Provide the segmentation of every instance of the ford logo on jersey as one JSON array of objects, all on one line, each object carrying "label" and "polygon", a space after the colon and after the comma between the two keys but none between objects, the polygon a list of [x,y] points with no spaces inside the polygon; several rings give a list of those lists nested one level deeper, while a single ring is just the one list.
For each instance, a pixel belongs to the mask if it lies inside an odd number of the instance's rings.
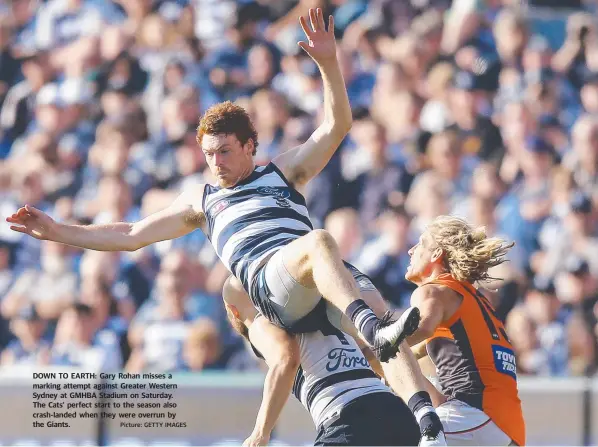
[{"label": "ford logo on jersey", "polygon": [[260,194],[265,195],[269,195],[278,197],[283,198],[288,198],[290,197],[290,193],[287,188],[279,187],[259,187],[255,190]]},{"label": "ford logo on jersey", "polygon": [[492,346],[496,370],[500,372],[508,375],[516,379],[516,362],[515,355],[511,349],[502,346],[496,345]]},{"label": "ford logo on jersey", "polygon": [[327,371],[332,372],[337,370],[341,367],[348,368],[354,368],[358,366],[365,368],[369,368],[370,366],[368,362],[362,354],[360,350],[356,355],[357,349],[334,348],[328,354],[328,359],[330,360],[326,365]]}]

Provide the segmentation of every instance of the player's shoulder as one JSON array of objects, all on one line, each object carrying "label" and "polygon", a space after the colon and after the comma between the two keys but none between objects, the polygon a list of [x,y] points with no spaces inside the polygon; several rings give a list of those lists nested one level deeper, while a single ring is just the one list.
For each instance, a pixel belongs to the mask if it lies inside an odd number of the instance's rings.
[{"label": "player's shoulder", "polygon": [[191,206],[198,211],[202,209],[203,197],[204,193],[206,190],[207,184],[203,183],[195,183],[185,187],[180,191],[175,203]]},{"label": "player's shoulder", "polygon": [[416,305],[426,301],[445,301],[453,297],[458,297],[458,294],[453,289],[446,285],[437,283],[429,283],[420,286],[412,293],[411,302],[412,305]]}]

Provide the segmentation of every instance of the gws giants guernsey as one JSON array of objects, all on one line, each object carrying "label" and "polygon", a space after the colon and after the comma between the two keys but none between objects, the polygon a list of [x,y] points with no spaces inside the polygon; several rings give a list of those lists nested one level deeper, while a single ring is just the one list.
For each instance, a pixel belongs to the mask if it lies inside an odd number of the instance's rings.
[{"label": "gws giants guernsey", "polygon": [[373,371],[354,339],[335,328],[328,323],[323,330],[298,335],[300,346],[300,366],[293,388],[293,393],[310,413],[316,426],[319,427],[324,421],[338,413],[341,409],[354,400],[364,395],[383,392],[391,393],[390,389],[382,383]]},{"label": "gws giants guernsey", "polygon": [[241,281],[247,292],[259,268],[279,249],[313,229],[309,216],[304,197],[290,185],[282,173],[272,162],[265,166],[257,167],[251,175],[230,189],[206,185],[203,198],[203,208],[207,223],[207,235],[218,256],[231,273]]}]

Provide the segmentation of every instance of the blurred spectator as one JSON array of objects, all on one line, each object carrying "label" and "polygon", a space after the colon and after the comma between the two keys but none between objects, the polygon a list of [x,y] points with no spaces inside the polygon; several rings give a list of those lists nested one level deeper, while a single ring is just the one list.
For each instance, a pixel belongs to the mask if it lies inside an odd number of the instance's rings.
[{"label": "blurred spectator", "polygon": [[356,117],[350,136],[357,146],[350,156],[343,160],[345,177],[348,181],[354,179],[354,189],[357,195],[357,206],[359,210],[362,225],[367,229],[371,223],[375,220],[392,200],[394,204],[398,205],[402,204],[409,189],[412,178],[405,168],[401,165],[388,159],[389,148],[383,126],[374,121],[369,115]]},{"label": "blurred spectator", "polygon": [[50,241],[43,241],[39,269],[26,269],[18,276],[2,301],[2,315],[7,319],[15,317],[22,307],[33,304],[40,315],[47,319],[56,319],[67,306],[72,303],[75,297],[77,284],[77,276],[72,270],[74,260],[71,247]]},{"label": "blurred spectator", "polygon": [[408,307],[410,296],[415,286],[403,277],[410,262],[408,251],[414,243],[409,231],[411,219],[402,207],[396,207],[385,211],[378,220],[379,235],[366,243],[363,248],[359,266],[371,279],[384,298],[391,302],[394,306],[404,308]]},{"label": "blurred spectator", "polygon": [[217,298],[202,294],[194,294],[190,261],[183,251],[171,251],[163,258],[156,281],[156,287],[150,299],[142,306],[132,322],[128,335],[132,353],[126,368],[131,371],[153,370],[172,371],[183,365],[183,346],[189,330],[189,323],[201,316],[209,317],[218,324],[222,319],[222,304]]},{"label": "blurred spectator", "polygon": [[549,281],[538,277],[534,283],[531,290],[527,294],[525,298],[525,304],[528,315],[535,325],[538,342],[545,354],[545,369],[544,374],[555,376],[562,376],[568,374],[568,350],[565,325],[562,316],[559,319],[560,303],[557,298],[554,285]]},{"label": "blurred spectator", "polygon": [[101,371],[105,372],[116,371],[122,368],[122,359],[117,339],[111,333],[99,332],[95,323],[96,317],[94,309],[86,304],[77,303],[65,310],[59,320],[57,330],[57,339],[52,349],[51,364],[76,367],[91,371]]},{"label": "blurred spectator", "polygon": [[567,155],[563,161],[564,166],[573,172],[576,184],[585,191],[587,195],[593,196],[598,193],[598,117],[589,115],[583,115],[577,121],[572,130],[571,137],[571,142],[572,150]]},{"label": "blurred spectator", "polygon": [[[321,76],[315,63],[296,45],[303,36],[296,17],[315,6],[335,16],[338,57],[353,111],[353,128],[321,173],[303,191],[315,228],[327,227],[338,240],[342,255],[369,275],[386,299],[399,308],[407,305],[413,286],[403,278],[409,259],[407,251],[433,217],[449,213],[463,216],[492,235],[516,241],[507,263],[491,272],[493,279],[479,285],[508,326],[522,373],[558,375],[595,373],[598,355],[598,41],[595,2],[574,2],[576,13],[561,12],[564,2],[551,1],[551,21],[539,20],[514,0],[343,1],[123,0],[14,0],[3,5],[0,26],[0,204],[4,217],[25,203],[44,210],[59,222],[100,225],[140,219],[167,207],[178,195],[197,184],[214,182],[195,139],[200,113],[217,101],[232,99],[247,109],[259,134],[258,164],[266,164],[279,154],[305,142],[323,119]],[[254,358],[226,324],[220,294],[227,272],[201,231],[128,253],[87,252],[22,236],[5,226],[0,231],[0,349],[10,345],[3,357],[37,361],[36,350],[49,351],[52,363],[134,371],[157,370],[251,369]]]},{"label": "blurred spectator", "polygon": [[37,366],[46,365],[50,362],[50,351],[51,345],[48,341],[43,339],[47,324],[37,313],[34,306],[28,306],[21,309],[17,315],[11,321],[11,329],[17,338],[10,343],[2,352],[0,363],[3,367],[19,364],[28,364]]},{"label": "blurred spectator", "polygon": [[364,240],[364,236],[358,213],[353,208],[343,208],[334,211],[327,216],[324,227],[334,238],[337,242],[341,257],[348,262],[359,264],[358,257],[361,253]]},{"label": "blurred spectator", "polygon": [[478,156],[483,160],[500,163],[504,152],[503,142],[499,131],[489,118],[483,116],[483,110],[481,106],[481,97],[482,81],[481,77],[465,71],[461,71],[455,74],[453,87],[450,94],[450,107],[454,123],[449,128],[457,132],[458,137],[463,141],[462,150],[464,155]]},{"label": "blurred spectator", "polygon": [[222,370],[226,369],[235,371],[258,369],[259,365],[255,358],[250,354],[248,350],[242,348],[242,345],[236,344],[228,347],[222,343],[222,339],[218,326],[210,319],[202,317],[194,322],[190,328],[184,343],[184,350],[183,355],[185,364],[184,368],[190,371],[197,372],[205,370]]}]

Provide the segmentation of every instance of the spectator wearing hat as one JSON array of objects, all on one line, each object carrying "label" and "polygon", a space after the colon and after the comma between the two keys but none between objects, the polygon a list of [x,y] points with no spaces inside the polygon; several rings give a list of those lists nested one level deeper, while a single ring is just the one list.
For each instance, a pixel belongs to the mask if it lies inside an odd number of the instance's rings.
[{"label": "spectator wearing hat", "polygon": [[561,304],[556,295],[555,287],[551,280],[536,276],[524,299],[525,309],[534,325],[540,349],[544,356],[541,360],[542,368],[538,373],[542,375],[559,376],[564,376],[568,374],[568,351],[565,322],[567,317],[561,313]]},{"label": "spectator wearing hat", "polygon": [[563,218],[562,231],[555,237],[549,238],[547,234],[543,239],[545,254],[542,270],[546,275],[554,275],[563,269],[567,254],[575,254],[587,263],[593,274],[598,273],[598,235],[596,231],[592,202],[588,196],[579,192],[574,192],[570,197],[567,214]]},{"label": "spectator wearing hat", "polygon": [[47,327],[47,322],[39,317],[34,305],[29,305],[22,308],[15,317],[11,319],[10,323],[11,331],[16,337],[2,352],[0,359],[0,366],[5,367],[12,365],[32,365],[39,366],[48,364],[50,359],[50,352],[51,344],[43,338]]},{"label": "spectator wearing hat", "polygon": [[597,322],[594,310],[598,302],[598,278],[591,274],[588,263],[581,257],[574,253],[566,257],[564,268],[557,276],[556,281],[557,295],[564,304],[565,308],[573,312],[570,321],[574,320],[579,327],[570,327],[569,340],[574,355],[581,357],[576,360],[582,364],[577,367],[577,373],[586,374],[595,372],[598,367],[598,340],[592,336],[594,328]]},{"label": "spectator wearing hat", "polygon": [[481,96],[480,91],[483,87],[480,77],[465,71],[461,71],[455,74],[450,97],[450,108],[454,122],[449,128],[457,133],[458,138],[462,141],[462,149],[464,156],[476,156],[483,160],[500,163],[504,153],[504,148],[501,135],[498,129],[489,118],[481,115],[479,106]]}]

